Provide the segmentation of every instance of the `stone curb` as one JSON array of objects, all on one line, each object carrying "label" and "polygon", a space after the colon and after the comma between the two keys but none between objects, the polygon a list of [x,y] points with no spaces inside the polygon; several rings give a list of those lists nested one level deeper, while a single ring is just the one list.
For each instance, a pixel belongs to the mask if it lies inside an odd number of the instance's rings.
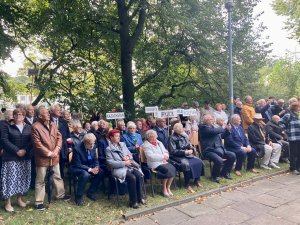
[{"label": "stone curb", "polygon": [[251,178],[247,180],[243,181],[230,185],[219,188],[214,189],[204,192],[192,195],[182,199],[164,203],[154,206],[150,208],[145,208],[138,210],[131,211],[127,213],[123,214],[123,219],[127,220],[156,212],[157,211],[167,208],[172,207],[190,202],[194,201],[197,198],[209,196],[216,193],[220,193],[225,191],[229,189],[239,187],[243,185],[248,184],[264,179],[278,175],[283,174],[289,171],[290,170],[281,170],[283,171],[279,171],[272,173],[263,175]]}]

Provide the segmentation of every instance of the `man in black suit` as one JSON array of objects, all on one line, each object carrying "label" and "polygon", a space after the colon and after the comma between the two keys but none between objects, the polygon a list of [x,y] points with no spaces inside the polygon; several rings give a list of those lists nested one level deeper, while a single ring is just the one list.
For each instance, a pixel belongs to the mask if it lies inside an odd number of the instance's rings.
[{"label": "man in black suit", "polygon": [[84,136],[81,144],[75,146],[73,150],[73,155],[71,163],[71,170],[72,176],[78,176],[78,183],[77,190],[75,194],[75,200],[76,204],[80,206],[83,205],[83,196],[86,184],[91,177],[91,184],[87,193],[87,197],[95,202],[96,198],[95,194],[98,186],[104,173],[99,167],[96,144],[95,145],[96,139],[95,134],[89,133]]},{"label": "man in black suit", "polygon": [[66,140],[70,138],[70,134],[69,127],[67,121],[62,118],[61,117],[61,108],[59,104],[56,104],[50,107],[51,121],[53,121],[55,123],[59,130],[62,136],[62,145],[59,158],[60,160],[59,165],[60,163],[60,168],[61,178],[64,179],[64,167],[65,165],[68,161],[68,155],[69,151],[68,149],[72,147],[70,145],[69,147]]},{"label": "man in black suit", "polygon": [[162,142],[166,149],[167,147],[168,149],[168,140],[169,136],[168,134],[168,130],[166,126],[166,119],[164,118],[157,118],[156,123],[157,125],[152,129],[155,130],[157,133],[157,137],[158,135],[157,139]]},{"label": "man in black suit", "polygon": [[[227,151],[224,147],[222,143],[221,135],[226,131],[223,127],[215,128],[213,125],[214,118],[210,114],[206,114],[203,118],[203,123],[200,127],[199,131],[202,144],[204,150],[203,155],[206,159],[213,161],[212,177],[212,181],[218,183],[220,182],[219,177],[220,175],[227,179],[231,179],[230,172],[233,166],[233,164],[236,158],[235,153]],[[222,172],[221,170],[222,167]]]},{"label": "man in black suit", "polygon": [[[25,123],[31,126],[32,126],[33,122],[34,123],[38,120],[35,116],[35,111],[34,107],[30,104],[29,104],[25,106],[26,116],[24,120]],[[31,158],[31,178],[30,187],[31,189],[35,189],[35,184],[36,172],[35,167],[36,167],[34,155]]]}]

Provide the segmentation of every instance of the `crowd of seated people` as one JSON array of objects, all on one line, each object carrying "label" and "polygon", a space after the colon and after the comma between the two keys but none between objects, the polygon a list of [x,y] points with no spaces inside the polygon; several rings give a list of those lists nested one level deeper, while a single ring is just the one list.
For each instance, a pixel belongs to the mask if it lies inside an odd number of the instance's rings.
[{"label": "crowd of seated people", "polygon": [[[114,177],[121,184],[127,185],[130,207],[137,208],[146,203],[145,196],[143,190],[144,182],[150,175],[146,173],[145,166],[156,174],[157,179],[161,180],[161,194],[165,197],[173,197],[171,185],[178,173],[184,173],[184,185],[187,191],[191,193],[195,192],[195,188],[202,188],[201,178],[206,175],[213,182],[220,183],[224,179],[232,179],[236,176],[243,176],[243,164],[248,172],[258,173],[255,163],[256,158],[260,159],[259,165],[262,169],[271,170],[279,167],[278,162],[290,163],[290,169],[293,174],[299,175],[300,159],[300,109],[298,100],[293,98],[288,101],[288,106],[284,106],[284,100],[271,97],[267,99],[260,99],[255,106],[251,96],[246,96],[244,104],[239,97],[235,98],[235,114],[231,115],[226,111],[226,105],[217,102],[215,109],[211,107],[209,102],[205,101],[202,109],[196,101],[190,107],[196,109],[197,115],[189,117],[163,118],[155,118],[149,114],[146,119],[141,118],[131,121],[117,120],[114,128],[106,119],[80,121],[78,118],[72,119],[69,112],[63,111],[60,105],[54,104],[49,109],[44,106],[34,107],[30,105],[17,105],[15,110],[6,110],[0,123],[1,170],[0,185],[0,195],[6,201],[5,210],[12,213],[14,209],[10,199],[13,195],[17,195],[17,206],[26,207],[26,202],[23,197],[30,188],[35,189],[35,207],[39,210],[44,210],[45,186],[45,179],[48,166],[53,168],[53,184],[56,190],[55,198],[67,201],[72,198],[65,193],[64,182],[66,178],[65,173],[69,169],[68,176],[77,177],[77,187],[75,193],[75,203],[79,206],[84,205],[84,194],[94,202],[97,198],[97,192],[104,177]],[[211,174],[204,174],[205,161],[212,163]],[[184,102],[183,106],[188,110],[188,105]],[[90,186],[86,192],[86,186],[90,181]],[[142,155],[145,159],[141,160]]]}]

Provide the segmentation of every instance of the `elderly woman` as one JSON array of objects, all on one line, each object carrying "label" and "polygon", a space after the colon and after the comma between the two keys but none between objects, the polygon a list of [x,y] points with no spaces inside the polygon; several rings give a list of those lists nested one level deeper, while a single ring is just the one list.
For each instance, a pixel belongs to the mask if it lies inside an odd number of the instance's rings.
[{"label": "elderly woman", "polygon": [[222,104],[221,103],[217,103],[215,106],[214,116],[217,121],[218,118],[222,118],[224,119],[224,123],[227,124],[228,122],[228,115],[224,112],[222,108]]},{"label": "elderly woman", "polygon": [[180,164],[181,170],[184,174],[185,186],[189,192],[193,193],[194,191],[189,183],[190,179],[194,179],[194,185],[201,187],[200,181],[200,177],[204,174],[204,166],[203,161],[193,155],[195,153],[195,149],[189,141],[187,136],[184,131],[183,125],[180,123],[176,123],[173,128],[174,132],[169,139],[169,144],[170,158]]},{"label": "elderly woman", "polygon": [[162,179],[162,193],[164,197],[168,197],[173,196],[173,195],[170,189],[173,179],[176,175],[176,170],[174,166],[172,164],[168,163],[169,155],[168,151],[165,148],[162,142],[161,142],[156,138],[158,137],[156,131],[152,130],[148,130],[145,135],[146,140],[144,143],[144,152],[147,160],[147,164],[150,168],[155,170],[156,172],[157,170],[157,175],[158,179]]},{"label": "elderly woman", "polygon": [[130,207],[135,208],[140,208],[138,203],[142,204],[146,204],[146,202],[143,198],[142,190],[143,178],[143,174],[140,169],[139,165],[133,160],[131,153],[123,142],[120,142],[120,131],[115,129],[109,132],[108,135],[110,141],[109,145],[106,150],[106,155],[107,163],[112,169],[112,175],[118,178],[121,184],[126,181],[128,189],[130,202]]},{"label": "elderly woman", "polygon": [[6,199],[5,210],[9,212],[15,211],[11,204],[11,197],[17,194],[17,204],[21,207],[26,207],[26,203],[22,200],[22,196],[28,191],[30,185],[31,175],[31,155],[32,147],[31,130],[31,126],[24,122],[25,116],[25,110],[21,109],[15,109],[13,112],[13,121],[10,125],[4,126],[2,131],[1,138],[3,145],[4,153],[3,151],[2,162],[3,160],[1,175],[1,193],[3,198]]},{"label": "elderly woman", "polygon": [[83,123],[83,131],[85,134],[89,132],[91,128],[91,125],[89,121],[87,121]]},{"label": "elderly woman", "polygon": [[82,126],[80,121],[79,120],[75,120],[72,122],[73,132],[72,130],[70,137],[71,135],[71,139],[74,147],[81,144],[83,138],[85,134],[82,129]]},{"label": "elderly woman", "polygon": [[84,136],[82,141],[83,142],[75,146],[71,163],[71,172],[73,176],[78,176],[78,184],[77,189],[75,195],[75,201],[78,206],[83,206],[83,195],[85,190],[85,186],[91,177],[91,184],[87,193],[87,197],[93,201],[97,200],[95,194],[100,183],[103,172],[99,167],[99,164],[97,156],[97,152],[96,138],[94,134],[90,133]]},{"label": "elderly woman", "polygon": [[143,144],[142,138],[140,134],[136,132],[136,125],[134,122],[130,121],[127,124],[127,131],[123,136],[123,140],[125,143],[127,147],[132,154],[135,161],[139,162],[139,150]]}]

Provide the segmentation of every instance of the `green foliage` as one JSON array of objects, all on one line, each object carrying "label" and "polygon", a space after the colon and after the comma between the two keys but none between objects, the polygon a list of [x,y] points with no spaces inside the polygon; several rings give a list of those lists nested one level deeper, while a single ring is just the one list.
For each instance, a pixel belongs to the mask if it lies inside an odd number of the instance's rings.
[{"label": "green foliage", "polygon": [[296,97],[300,96],[300,80],[299,76],[300,70],[300,62],[294,62],[289,59],[281,59],[274,61],[271,65],[264,67],[260,70],[260,76],[257,88],[261,90],[256,95],[257,98],[262,98],[268,96],[275,96],[278,98],[288,99],[292,97]]},{"label": "green foliage", "polygon": [[[39,68],[39,74],[33,76],[36,90],[40,91],[34,105],[43,99],[51,102],[59,99],[62,103],[70,105],[72,110],[78,110],[88,112],[96,111],[107,112],[114,108],[120,108],[120,104],[124,103],[126,113],[133,114],[136,106],[157,104],[163,108],[167,108],[180,105],[183,101],[202,100],[209,99],[213,101],[226,101],[229,91],[228,82],[227,21],[224,3],[216,0],[206,1],[191,0],[161,1],[154,3],[143,0],[90,1],[86,0],[25,0],[21,2],[16,0],[5,1],[10,7],[17,6],[22,10],[21,19],[8,23],[7,29],[27,59],[24,71],[30,68]],[[237,95],[243,95],[251,90],[258,76],[257,71],[264,63],[267,52],[268,45],[258,43],[263,26],[254,31],[253,24],[257,18],[253,18],[253,8],[259,0],[235,3],[233,15],[233,43],[235,91]]]},{"label": "green foliage", "polygon": [[300,7],[299,0],[275,0],[273,4],[273,7],[278,15],[280,15],[288,17],[286,21],[286,28],[292,32],[292,37],[297,40],[300,41]]}]

